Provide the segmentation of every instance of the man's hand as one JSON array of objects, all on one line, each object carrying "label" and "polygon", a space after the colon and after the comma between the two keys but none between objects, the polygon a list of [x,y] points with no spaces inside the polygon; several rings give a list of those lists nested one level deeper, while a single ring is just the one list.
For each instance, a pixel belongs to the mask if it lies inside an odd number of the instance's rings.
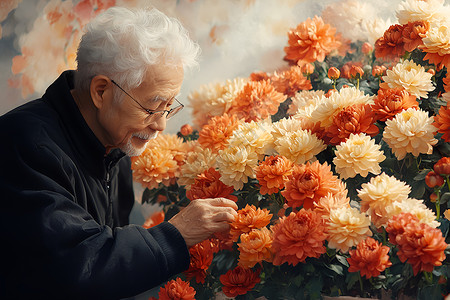
[{"label": "man's hand", "polygon": [[185,240],[188,247],[190,247],[210,237],[213,233],[226,231],[230,228],[230,224],[234,219],[237,214],[236,210],[238,209],[236,203],[226,198],[216,198],[212,199],[198,199],[191,202],[188,206],[183,209],[169,221],[173,225],[177,228]]}]

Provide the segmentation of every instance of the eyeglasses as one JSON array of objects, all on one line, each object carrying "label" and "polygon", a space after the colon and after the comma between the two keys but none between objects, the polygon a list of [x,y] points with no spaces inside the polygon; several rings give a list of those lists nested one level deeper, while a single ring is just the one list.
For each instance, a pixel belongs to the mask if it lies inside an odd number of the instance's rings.
[{"label": "eyeglasses", "polygon": [[111,78],[111,82],[115,85],[128,96],[140,106],[144,111],[148,113],[150,117],[152,117],[156,119],[162,118],[166,112],[166,119],[170,119],[172,117],[184,108],[184,105],[180,102],[174,97],[174,100],[180,105],[168,110],[164,110],[156,111],[147,109],[144,107],[135,99],[127,92],[113,80]]}]

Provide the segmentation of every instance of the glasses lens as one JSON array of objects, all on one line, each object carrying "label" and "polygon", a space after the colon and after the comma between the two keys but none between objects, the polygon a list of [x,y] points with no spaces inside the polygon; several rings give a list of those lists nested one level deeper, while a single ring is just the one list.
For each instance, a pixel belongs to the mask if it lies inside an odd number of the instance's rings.
[{"label": "glasses lens", "polygon": [[178,106],[170,110],[166,117],[168,119],[169,119],[179,112],[183,107],[181,104],[180,106]]}]

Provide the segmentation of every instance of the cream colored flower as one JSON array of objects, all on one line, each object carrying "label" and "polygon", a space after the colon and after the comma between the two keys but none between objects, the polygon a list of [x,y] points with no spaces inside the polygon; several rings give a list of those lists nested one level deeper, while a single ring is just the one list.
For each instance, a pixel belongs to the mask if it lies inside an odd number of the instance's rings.
[{"label": "cream colored flower", "polygon": [[180,166],[182,164],[187,154],[190,147],[190,144],[182,142],[184,140],[174,134],[160,134],[154,139],[150,140],[146,146],[148,148],[159,148],[165,151],[171,152],[170,153]]},{"label": "cream colored flower", "polygon": [[370,218],[356,208],[348,207],[341,207],[343,208],[331,209],[327,224],[328,242],[328,247],[330,248],[339,250],[345,253],[352,247],[356,245],[367,237],[372,235],[370,228]]},{"label": "cream colored flower", "polygon": [[303,129],[302,126],[302,122],[296,119],[288,118],[283,118],[276,122],[272,123],[273,132],[272,133],[274,140],[276,140],[285,136],[288,132],[292,132]]},{"label": "cream colored flower", "polygon": [[383,36],[384,32],[392,25],[395,23],[393,21],[389,19],[385,20],[382,18],[377,17],[373,19],[363,19],[363,26],[365,29],[367,33],[367,40],[370,44],[374,45],[377,39]]},{"label": "cream colored flower", "polygon": [[396,15],[400,24],[406,24],[409,22],[419,21],[438,22],[446,18],[444,3],[444,0],[429,0],[425,1],[411,0],[405,0],[399,4],[398,9],[397,7]]},{"label": "cream colored flower", "polygon": [[343,88],[338,92],[332,93],[329,98],[324,97],[321,102],[317,107],[311,114],[311,119],[315,122],[321,122],[321,126],[326,128],[332,124],[334,116],[339,113],[342,109],[348,106],[356,104],[373,104],[372,96],[366,95],[360,90],[353,87],[349,87],[347,88]]},{"label": "cream colored flower", "polygon": [[193,183],[196,177],[205,171],[212,167],[215,167],[215,163],[217,154],[214,154],[211,149],[208,148],[204,149],[200,146],[196,146],[186,157],[185,162],[181,167],[181,174],[177,181],[181,185],[185,185],[188,190]]},{"label": "cream colored flower", "polygon": [[358,196],[361,200],[361,212],[367,212],[371,217],[372,221],[377,228],[384,226],[389,217],[385,218],[388,214],[386,208],[390,206],[395,202],[401,202],[407,199],[411,189],[408,185],[392,176],[389,176],[383,173],[371,179],[369,183],[365,183],[361,185],[361,189],[356,192],[358,192]]},{"label": "cream colored flower", "polygon": [[403,212],[406,213],[410,213],[416,216],[420,221],[420,222],[425,223],[434,228],[437,228],[440,224],[436,219],[435,213],[424,204],[422,200],[415,199],[409,198],[399,202],[394,202],[391,206],[387,208],[388,215],[393,216],[399,214]]},{"label": "cream colored flower", "polygon": [[222,94],[217,99],[211,99],[212,101],[206,103],[206,108],[210,113],[211,115],[215,116],[222,115],[230,109],[234,100],[239,92],[241,91],[248,81],[248,79],[242,78],[236,78],[232,80],[226,80],[223,86],[224,86]]},{"label": "cream colored flower", "polygon": [[433,146],[439,141],[433,137],[437,129],[437,128],[432,125],[433,121],[433,118],[428,116],[427,112],[410,108],[399,113],[392,119],[386,121],[386,126],[383,135],[384,142],[385,140],[395,155],[399,160],[403,159],[407,153],[411,153],[417,157],[420,153],[431,154],[433,150]]},{"label": "cream colored flower", "polygon": [[315,158],[315,156],[325,149],[326,147],[323,141],[318,138],[308,130],[296,130],[298,131],[288,132],[282,137],[274,140],[275,147],[275,151],[280,155],[284,156],[293,162],[298,164],[302,164]]},{"label": "cream colored flower", "polygon": [[424,38],[422,38],[423,44],[420,48],[424,49],[425,52],[430,53],[436,53],[441,56],[450,55],[450,24],[440,24],[434,26],[429,29]]},{"label": "cream colored flower", "polygon": [[340,177],[345,179],[351,177],[355,177],[358,173],[365,178],[369,172],[376,175],[380,173],[381,169],[379,165],[386,157],[383,155],[383,151],[380,150],[381,146],[375,143],[375,140],[361,132],[359,135],[351,134],[347,140],[336,146],[335,157],[333,161],[336,167],[336,172],[339,173]]},{"label": "cream colored flower", "polygon": [[303,110],[307,107],[316,107],[322,98],[325,94],[324,91],[318,90],[302,90],[304,91],[297,92],[294,97],[291,98],[292,102],[289,106],[287,113],[290,115],[294,115]]},{"label": "cream colored flower", "polygon": [[416,64],[411,60],[405,60],[400,62],[391,70],[387,70],[386,75],[381,78],[385,81],[379,86],[386,89],[402,88],[409,92],[417,97],[428,98],[427,92],[435,90],[431,80],[432,74],[425,71],[424,67]]},{"label": "cream colored flower", "polygon": [[350,205],[350,198],[347,197],[347,190],[345,189],[344,188],[342,193],[332,194],[334,193],[329,193],[325,196],[319,199],[319,201],[314,203],[314,211],[318,212],[323,215],[324,218],[328,218],[330,214],[331,210],[344,207],[349,207]]},{"label": "cream colored flower", "polygon": [[242,189],[244,184],[248,182],[248,178],[255,178],[255,168],[258,162],[258,158],[257,153],[243,146],[236,146],[234,147],[229,147],[223,150],[220,150],[216,160],[218,170],[221,175],[220,180],[225,184],[233,187],[237,190]]},{"label": "cream colored flower", "polygon": [[247,122],[243,123],[236,128],[233,132],[232,136],[228,139],[228,147],[240,147],[238,146],[246,147],[250,151],[257,153],[259,155],[270,154],[274,151],[271,150],[272,147],[273,137],[271,133],[273,129],[272,128],[272,124],[270,120],[264,120],[266,121],[254,122],[256,121]]}]

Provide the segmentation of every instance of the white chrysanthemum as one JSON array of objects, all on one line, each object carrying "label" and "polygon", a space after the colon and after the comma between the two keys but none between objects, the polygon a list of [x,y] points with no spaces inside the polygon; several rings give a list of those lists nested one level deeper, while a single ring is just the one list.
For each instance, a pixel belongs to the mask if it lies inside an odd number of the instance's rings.
[{"label": "white chrysanthemum", "polygon": [[326,147],[323,141],[318,138],[308,130],[299,130],[291,132],[287,132],[285,136],[274,140],[275,147],[275,151],[280,155],[284,156],[293,162],[298,164],[302,164],[315,158],[315,156],[325,149]]},{"label": "white chrysanthemum", "polygon": [[281,138],[287,134],[288,132],[292,132],[303,129],[302,127],[302,123],[300,120],[289,118],[284,118],[272,124],[273,131],[272,134],[274,140]]},{"label": "white chrysanthemum", "polygon": [[361,200],[361,211],[366,212],[371,216],[372,221],[377,228],[386,224],[389,218],[386,208],[391,206],[395,202],[401,202],[407,199],[411,190],[410,186],[392,176],[389,176],[383,173],[371,179],[369,183],[362,184],[360,190],[358,190],[358,196]]},{"label": "white chrysanthemum", "polygon": [[215,163],[217,154],[214,154],[211,149],[207,148],[204,149],[198,146],[187,154],[184,164],[181,167],[181,174],[178,180],[179,185],[184,185],[189,189],[191,185],[194,181],[197,176],[210,168],[215,166]]},{"label": "white chrysanthemum", "polygon": [[429,0],[425,1],[411,0],[406,0],[400,3],[396,11],[396,15],[400,24],[407,24],[408,22],[423,21],[427,21],[431,23],[438,22],[445,19],[446,17],[444,4],[444,0]]},{"label": "white chrysanthemum", "polygon": [[422,39],[423,43],[422,49],[429,53],[436,53],[441,56],[450,55],[450,24],[441,24],[431,27],[426,34],[426,36]]},{"label": "white chrysanthemum", "polygon": [[348,106],[358,104],[373,104],[373,96],[365,95],[364,92],[354,87],[349,87],[347,88],[343,88],[338,92],[332,93],[329,98],[324,97],[321,102],[317,107],[311,114],[311,119],[315,122],[321,122],[321,126],[326,128],[332,124],[334,116],[339,113],[342,109]]},{"label": "white chrysanthemum", "polygon": [[225,184],[233,187],[237,190],[242,189],[244,184],[248,182],[248,178],[255,178],[255,168],[258,162],[258,157],[256,152],[254,152],[246,147],[240,146],[233,147],[229,147],[219,151],[216,161],[218,170],[221,175],[220,180]]},{"label": "white chrysanthemum", "polygon": [[375,18],[373,19],[364,19],[363,22],[363,26],[365,29],[367,33],[367,39],[370,44],[374,45],[377,39],[378,39],[383,36],[384,32],[392,25],[395,23],[393,21],[389,19],[385,20],[381,18]]},{"label": "white chrysanthemum", "polygon": [[256,122],[254,121],[243,123],[236,128],[233,132],[232,136],[228,139],[228,147],[236,147],[241,146],[246,147],[252,151],[260,155],[268,154],[273,152],[272,149],[273,137],[271,133],[273,129],[272,128],[272,124],[270,120],[266,120],[264,121]]},{"label": "white chrysanthemum", "polygon": [[385,81],[379,86],[386,89],[403,88],[411,94],[417,97],[428,98],[427,92],[435,90],[431,80],[432,74],[425,71],[424,67],[416,64],[411,60],[405,60],[400,62],[390,70],[386,70],[386,75],[381,78]]},{"label": "white chrysanthemum", "polygon": [[291,98],[292,102],[289,106],[287,112],[289,115],[293,115],[297,114],[297,112],[302,110],[307,107],[316,107],[320,102],[322,98],[325,94],[324,91],[318,90],[305,90],[303,91],[297,92],[294,97]]},{"label": "white chrysanthemum", "polygon": [[371,222],[369,217],[362,213],[357,208],[347,207],[343,207],[335,209],[331,209],[327,224],[328,242],[328,248],[337,249],[345,253],[352,247],[356,245],[367,237],[372,236],[372,232],[370,229]]},{"label": "white chrysanthemum", "polygon": [[392,206],[387,208],[388,215],[392,216],[402,213],[410,213],[418,218],[420,222],[425,223],[434,228],[437,228],[440,224],[436,219],[435,213],[424,204],[422,200],[415,199],[409,198],[400,202],[396,202],[391,205]]},{"label": "white chrysanthemum", "polygon": [[388,144],[392,151],[399,160],[403,159],[407,153],[411,153],[417,157],[420,153],[431,154],[433,150],[433,146],[439,141],[433,137],[438,128],[432,125],[433,121],[433,118],[428,116],[428,112],[411,108],[410,108],[399,113],[393,118],[386,121],[386,126],[383,135],[383,139]]},{"label": "white chrysanthemum", "polygon": [[375,143],[375,140],[363,133],[359,134],[351,134],[347,140],[336,147],[335,155],[337,156],[332,160],[336,167],[336,172],[339,173],[341,178],[345,178],[354,177],[358,174],[364,177],[368,175],[369,172],[376,175],[382,171],[378,163],[382,162],[386,158],[381,150],[380,151],[381,146]]},{"label": "white chrysanthemum", "polygon": [[353,41],[367,41],[367,33],[366,28],[362,25],[364,20],[375,18],[376,9],[367,1],[347,0],[345,1],[339,1],[329,5],[322,11],[322,17],[325,22],[330,24],[336,28],[337,32],[341,33],[344,38]]}]

